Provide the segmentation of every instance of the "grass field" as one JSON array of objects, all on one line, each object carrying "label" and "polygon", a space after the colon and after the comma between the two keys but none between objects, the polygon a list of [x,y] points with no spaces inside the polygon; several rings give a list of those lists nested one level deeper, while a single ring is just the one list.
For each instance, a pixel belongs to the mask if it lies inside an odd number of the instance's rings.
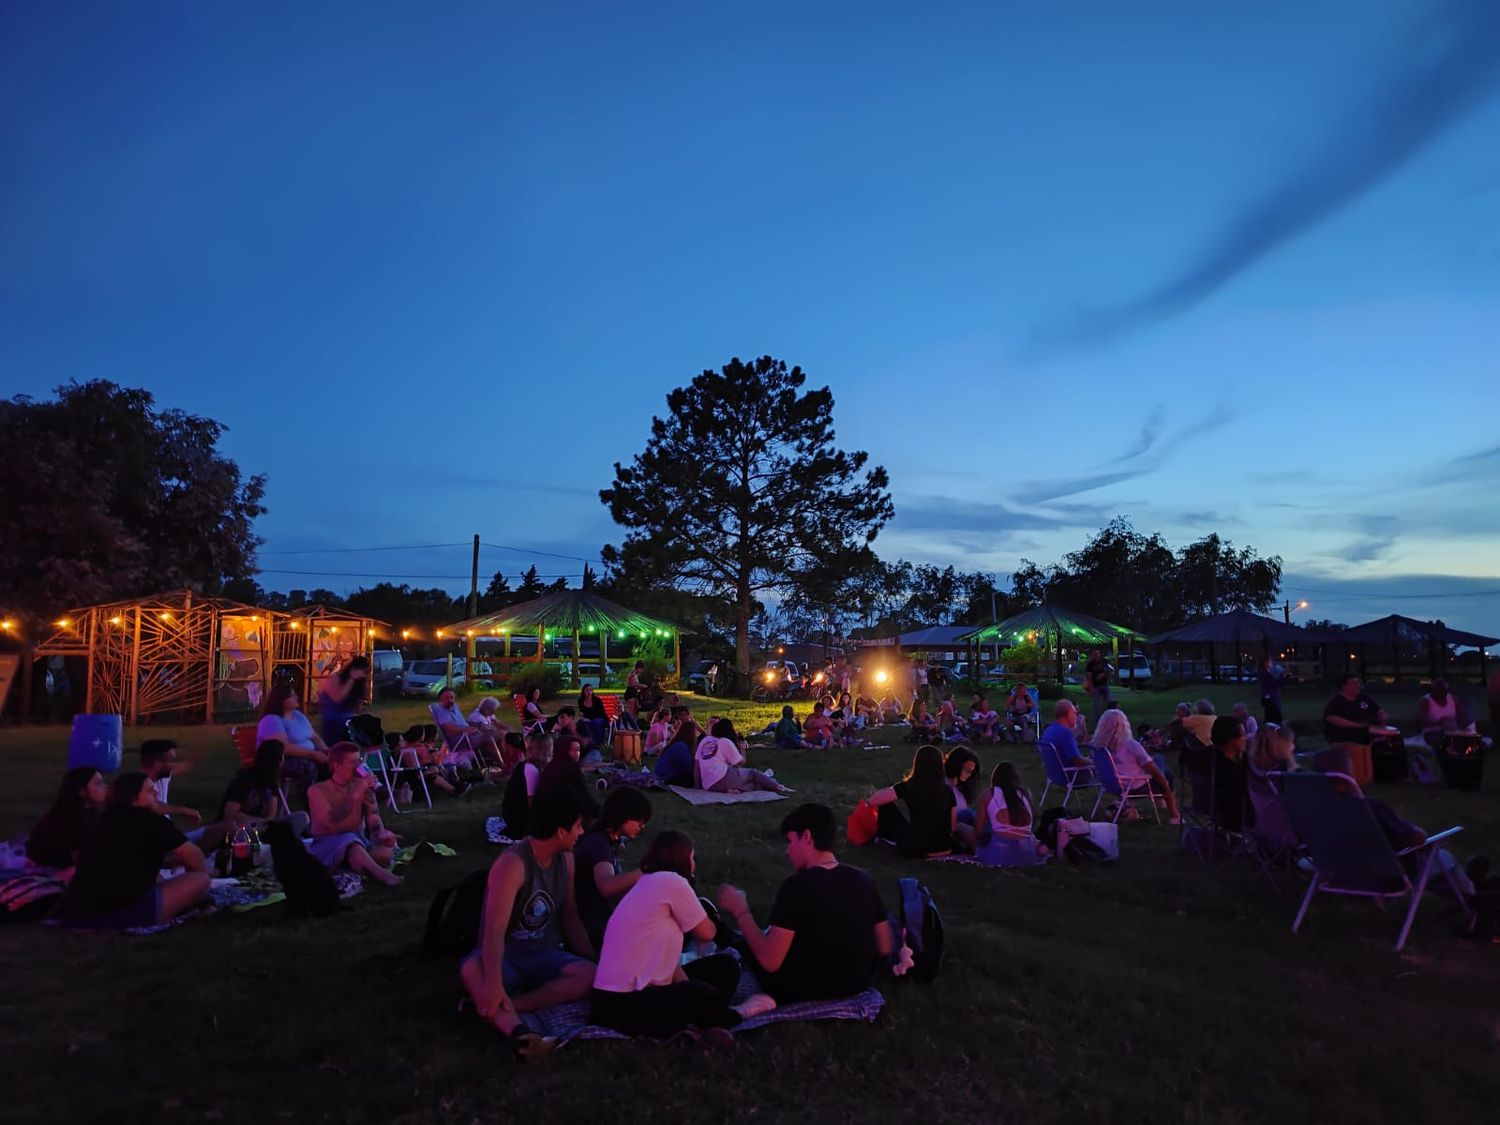
[{"label": "grass field", "polygon": [[[278,907],[202,919],[153,937],[99,937],[31,927],[0,930],[0,962],[5,965],[0,1050],[9,1066],[5,1119],[160,1121],[958,1121],[1492,1121],[1500,1101],[1500,950],[1455,940],[1456,908],[1430,895],[1404,956],[1390,951],[1400,918],[1366,905],[1319,901],[1299,937],[1288,931],[1299,887],[1279,899],[1242,866],[1212,871],[1174,852],[1175,830],[1141,822],[1122,826],[1122,862],[1108,870],[1077,870],[1061,864],[1021,871],[902,861],[887,849],[844,849],[845,858],[872,869],[889,900],[898,877],[915,871],[929,883],[947,921],[948,961],[935,985],[886,984],[887,1008],[875,1025],[797,1024],[746,1034],[733,1057],[639,1044],[577,1043],[527,1067],[514,1063],[493,1033],[455,1017],[456,968],[421,959],[418,949],[428,903],[436,891],[494,858],[481,824],[498,807],[498,788],[391,821],[409,842],[426,838],[456,847],[458,859],[420,858],[399,890],[368,887],[343,913],[324,921],[288,921]],[[786,869],[775,827],[789,803],[695,809],[663,793],[648,831],[677,826],[696,839],[700,884],[743,884],[760,918]],[[899,742],[870,751],[751,754],[806,798],[846,813],[861,795],[900,776],[911,750]],[[0,835],[23,833],[50,798],[66,755],[63,729],[0,729]],[[1466,824],[1456,851],[1500,853],[1494,770],[1481,794],[1387,786],[1379,794],[1427,829]],[[235,764],[224,727],[170,729],[201,763],[174,783],[173,800],[212,811]],[[1010,755],[1039,794],[1041,770],[1031,746],[978,749],[985,769]],[[1174,697],[1125,695],[1133,719],[1164,720]],[[706,714],[730,709],[744,731],[776,710],[695,701]],[[1291,715],[1316,715],[1323,696],[1290,697]],[[418,704],[382,707],[388,726],[415,714]],[[1246,691],[1220,687],[1208,692],[1225,705]]]}]

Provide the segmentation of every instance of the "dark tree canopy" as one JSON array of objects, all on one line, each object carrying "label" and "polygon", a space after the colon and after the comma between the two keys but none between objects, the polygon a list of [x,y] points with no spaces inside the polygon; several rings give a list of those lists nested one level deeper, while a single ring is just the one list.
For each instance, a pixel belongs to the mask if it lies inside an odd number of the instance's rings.
[{"label": "dark tree canopy", "polygon": [[184,587],[217,593],[226,581],[253,574],[258,542],[252,523],[263,512],[264,476],[242,479],[239,467],[216,448],[225,426],[181,411],[158,409],[150,393],[100,380],[58,387],[55,400],[37,402],[23,396],[0,402],[0,553],[0,586],[11,609],[38,619],[66,607]]},{"label": "dark tree canopy", "polygon": [[739,670],[749,670],[749,622],[757,608],[757,593],[789,588],[796,576],[872,541],[894,512],[883,467],[866,468],[868,454],[837,449],[833,423],[833,396],[827,387],[804,391],[805,373],[769,356],[746,363],[735,357],[718,372],[708,370],[667,396],[667,416],[654,418],[646,448],[629,466],[615,464],[615,484],[599,493],[615,521],[627,530],[621,546],[606,546],[602,556],[612,576],[648,577],[726,600],[733,606]]}]

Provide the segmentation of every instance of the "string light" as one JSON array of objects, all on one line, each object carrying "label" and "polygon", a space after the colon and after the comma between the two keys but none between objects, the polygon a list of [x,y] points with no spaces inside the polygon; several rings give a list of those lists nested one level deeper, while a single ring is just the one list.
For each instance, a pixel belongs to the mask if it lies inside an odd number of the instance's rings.
[{"label": "string light", "polygon": [[58,620],[56,624],[60,627],[66,629],[70,627],[71,623],[68,618],[65,617]]}]

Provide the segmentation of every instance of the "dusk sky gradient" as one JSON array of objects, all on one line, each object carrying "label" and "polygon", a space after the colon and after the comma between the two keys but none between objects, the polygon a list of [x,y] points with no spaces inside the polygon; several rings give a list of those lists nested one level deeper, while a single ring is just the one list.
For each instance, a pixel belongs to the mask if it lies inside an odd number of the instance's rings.
[{"label": "dusk sky gradient", "polygon": [[[1179,546],[1212,531],[1285,560],[1285,595],[1350,624],[1394,611],[1500,635],[1500,5],[1478,0],[1313,3],[655,4],[57,4],[3,0],[0,25],[0,393],[43,396],[70,379],[109,378],[230,426],[222,446],[249,472],[269,475],[262,584],[349,590],[381,579],[466,589],[468,538],[588,559],[620,535],[596,495],[642,446],[668,391],[736,355],[782,357],[834,391],[839,441],[889,469],[898,517],[875,543],[881,555],[1007,574],[1023,557],[1050,564],[1119,513]],[[481,570],[577,575],[579,561],[486,548]],[[410,544],[461,546],[396,552],[323,551]]]}]

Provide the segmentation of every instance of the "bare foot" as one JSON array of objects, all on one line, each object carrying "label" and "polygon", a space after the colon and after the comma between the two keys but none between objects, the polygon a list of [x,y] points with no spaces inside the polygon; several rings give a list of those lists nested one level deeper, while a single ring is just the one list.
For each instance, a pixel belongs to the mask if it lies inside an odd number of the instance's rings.
[{"label": "bare foot", "polygon": [[382,870],[376,877],[380,882],[389,887],[394,887],[399,885],[404,881],[404,877],[397,875],[392,872]]}]

